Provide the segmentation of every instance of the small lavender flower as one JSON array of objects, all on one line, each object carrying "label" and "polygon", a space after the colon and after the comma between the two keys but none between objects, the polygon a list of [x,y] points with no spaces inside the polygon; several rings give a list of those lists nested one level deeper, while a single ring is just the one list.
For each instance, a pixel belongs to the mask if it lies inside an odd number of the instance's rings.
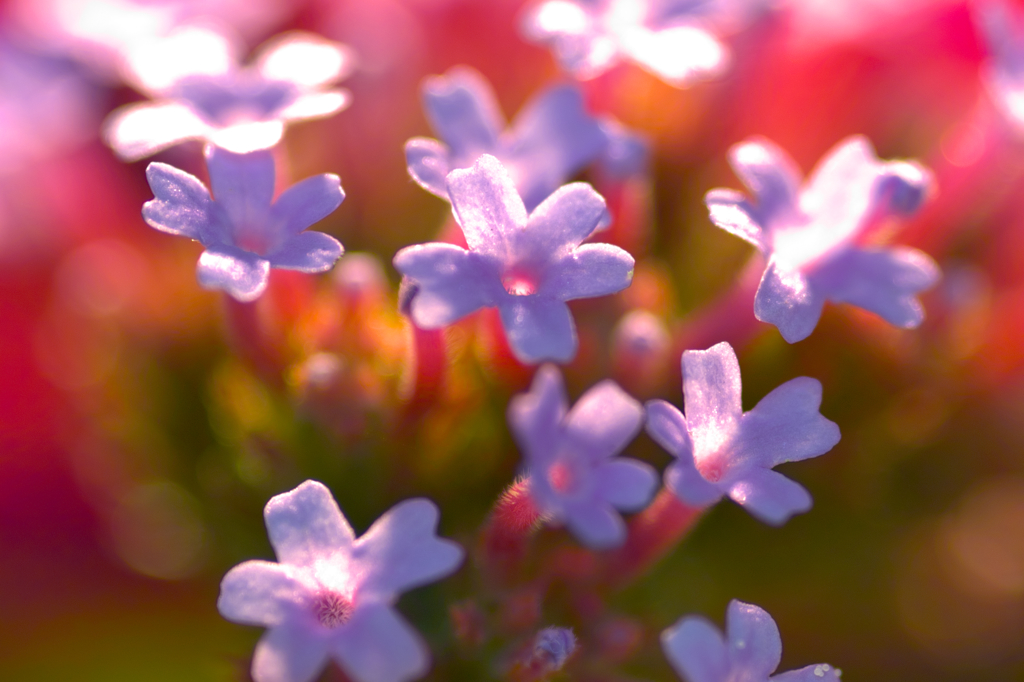
[{"label": "small lavender flower", "polygon": [[239,301],[253,301],[266,289],[271,266],[313,273],[329,270],[343,253],[343,247],[336,239],[324,233],[304,230],[335,210],[345,197],[338,177],[330,173],[307,178],[286,190],[274,201],[275,172],[272,154],[268,150],[238,155],[208,144],[205,154],[214,197],[197,178],[169,165],[152,162],[147,169],[147,178],[155,197],[143,206],[142,214],[148,224],[158,230],[200,241],[206,248],[199,260],[197,275],[200,285],[212,289],[222,289]]},{"label": "small lavender flower", "polygon": [[799,189],[799,174],[793,161],[780,149],[767,140],[755,138],[735,146],[730,153],[730,164],[755,196],[754,202],[734,190],[714,189],[705,198],[713,223],[758,247],[768,263],[755,297],[754,310],[757,319],[775,325],[790,344],[808,337],[815,328],[826,300],[849,303],[875,313],[897,327],[910,328],[919,326],[925,314],[915,294],[932,286],[940,275],[932,259],[919,250],[899,247],[884,248],[859,245],[867,233],[884,218],[910,216],[920,208],[933,182],[928,170],[913,162],[879,162],[868,139],[856,135],[838,144],[822,161],[803,187]]},{"label": "small lavender flower", "polygon": [[575,650],[577,642],[574,634],[571,628],[555,627],[548,627],[537,633],[534,642],[534,656],[545,661],[549,670],[554,671],[562,669]]},{"label": "small lavender flower", "polygon": [[990,53],[990,58],[982,69],[982,81],[996,105],[1003,113],[1020,131],[1024,133],[1024,12],[1019,11],[1003,0],[984,0],[974,3],[976,21]]},{"label": "small lavender flower", "polygon": [[416,325],[424,329],[439,329],[483,307],[497,307],[513,353],[523,363],[547,361],[569,362],[578,350],[575,326],[566,301],[610,294],[620,291],[631,283],[634,261],[628,253],[610,244],[581,244],[608,217],[604,199],[585,183],[573,183],[559,188],[529,215],[509,174],[495,157],[483,154],[470,169],[451,171],[446,180],[453,212],[464,233],[469,249],[441,242],[403,247],[394,258],[394,265],[409,281],[405,306]]},{"label": "small lavender flower", "polygon": [[667,401],[655,400],[647,402],[647,433],[678,460],[665,471],[665,484],[681,501],[696,507],[708,506],[726,494],[764,522],[780,525],[792,515],[810,509],[812,502],[810,495],[802,486],[771,469],[778,464],[815,457],[829,451],[840,439],[838,426],[820,415],[821,383],[804,376],[784,383],[766,396],[749,412],[742,412],[740,371],[735,353],[728,343],[722,342],[705,351],[687,351],[682,354],[683,386],[686,416]]},{"label": "small lavender flower", "polygon": [[231,569],[223,578],[217,607],[224,617],[238,623],[268,627],[253,656],[252,675],[256,682],[311,682],[332,657],[356,682],[400,682],[424,675],[430,660],[421,638],[391,607],[400,593],[451,574],[461,562],[464,554],[458,544],[435,536],[439,512],[433,503],[425,499],[406,500],[388,511],[358,540],[327,488],[317,481],[306,481],[293,490],[273,497],[265,507],[266,527],[279,562],[247,561]]},{"label": "small lavender flower", "polygon": [[646,164],[647,142],[608,117],[596,118],[587,113],[581,92],[576,85],[560,85],[547,88],[530,100],[507,130],[495,94],[487,81],[477,71],[464,67],[453,67],[445,75],[426,79],[423,86],[424,107],[431,126],[441,139],[413,138],[405,144],[409,173],[423,188],[444,199],[449,198],[444,180],[451,170],[470,167],[482,153],[496,156],[509,171],[528,210],[532,210],[551,193],[584,167],[597,161],[611,177],[625,177],[640,172]]},{"label": "small lavender flower", "polygon": [[[226,38],[205,29],[186,28],[156,44],[149,50],[135,50],[133,64],[141,88],[154,97],[156,101],[127,105],[112,113],[105,125],[106,141],[122,159],[133,161],[189,139],[200,139],[237,153],[269,148],[280,142],[287,122],[329,116],[349,104],[349,92],[329,87],[349,73],[354,60],[346,47],[312,34],[293,32],[279,36],[259,49],[252,66],[240,67]],[[188,52],[198,52],[205,57],[199,60]],[[184,73],[173,65],[185,63]]]},{"label": "small lavender flower", "polygon": [[524,456],[529,473],[527,483],[529,494],[540,515],[553,522],[565,524],[580,541],[593,548],[607,548],[621,544],[627,535],[625,525],[616,510],[637,511],[648,503],[657,485],[657,474],[651,466],[638,460],[615,456],[639,433],[643,420],[643,407],[610,380],[603,381],[586,392],[569,411],[561,375],[554,366],[544,365],[537,371],[529,392],[512,398],[508,411],[509,424]]},{"label": "small lavender flower", "polygon": [[725,69],[729,58],[728,51],[715,35],[713,26],[724,17],[736,13],[729,0],[543,0],[532,7],[524,16],[522,32],[528,40],[550,46],[561,67],[577,78],[585,80],[598,76],[623,60],[630,60],[669,83],[681,87],[702,79],[713,78]]},{"label": "small lavender flower", "polygon": [[673,626],[663,632],[661,638],[663,650],[676,672],[687,682],[814,682],[839,682],[841,671],[827,664],[810,665],[798,670],[771,675],[781,661],[781,638],[777,625],[768,613],[757,606],[734,600],[728,606],[726,617],[726,637],[709,621],[699,616],[684,617]]}]

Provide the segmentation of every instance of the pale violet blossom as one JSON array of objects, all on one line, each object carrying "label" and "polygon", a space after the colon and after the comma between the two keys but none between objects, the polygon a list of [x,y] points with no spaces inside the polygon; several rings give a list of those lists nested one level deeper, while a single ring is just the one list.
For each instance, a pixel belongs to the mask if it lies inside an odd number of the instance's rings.
[{"label": "pale violet blossom", "polygon": [[133,52],[130,67],[140,88],[153,97],[152,101],[127,105],[113,112],[105,124],[106,141],[123,160],[136,160],[189,139],[203,140],[233,152],[242,153],[273,147],[280,141],[288,122],[327,116],[348,106],[349,92],[332,86],[350,72],[354,60],[347,47],[312,34],[293,32],[274,37],[257,51],[250,66],[240,66],[234,43],[222,33],[190,25]]},{"label": "pale violet blossom", "polygon": [[781,525],[793,514],[807,511],[812,505],[811,495],[800,485],[772,469],[780,463],[816,457],[832,449],[840,439],[839,427],[819,413],[822,390],[820,382],[806,376],[787,381],[768,394],[749,413],[742,410],[740,369],[735,353],[728,343],[722,342],[704,351],[684,351],[682,358],[683,386],[685,414],[665,400],[651,400],[646,406],[648,434],[677,459],[665,472],[665,485],[681,500],[692,507],[706,507],[727,495],[758,518],[774,525]]},{"label": "pale violet blossom", "polygon": [[752,199],[731,189],[710,190],[705,199],[713,223],[753,244],[766,257],[766,268],[755,297],[754,310],[757,319],[775,325],[790,344],[808,337],[816,326],[827,300],[855,305],[877,314],[896,327],[911,328],[920,325],[925,313],[915,294],[933,286],[940,274],[934,261],[920,250],[904,247],[883,247],[863,243],[873,228],[890,218],[909,217],[918,211],[934,182],[930,173],[919,164],[905,161],[879,162],[869,141],[860,135],[845,139],[829,152],[801,188],[797,166],[781,149],[763,138],[754,138],[731,148],[730,163],[753,195]]},{"label": "pale violet blossom", "polygon": [[422,88],[425,114],[440,140],[415,137],[406,143],[406,154],[409,173],[423,188],[444,199],[448,198],[445,180],[451,170],[470,167],[483,153],[496,157],[511,175],[528,211],[532,209],[583,168],[595,163],[609,177],[620,178],[640,173],[646,165],[647,142],[610,117],[594,117],[587,112],[582,93],[577,85],[564,84],[547,87],[528,101],[508,128],[490,84],[477,71],[464,67],[454,67],[444,75],[426,79]]},{"label": "pale violet blossom", "polygon": [[416,325],[424,329],[440,329],[483,307],[497,307],[512,352],[523,363],[538,363],[545,360],[568,362],[575,356],[578,344],[574,322],[566,301],[612,294],[626,288],[632,280],[634,259],[620,247],[599,243],[582,244],[608,217],[604,199],[585,183],[564,184],[529,214],[509,174],[495,157],[483,154],[470,169],[449,172],[446,184],[455,217],[462,229],[469,249],[446,243],[430,243],[404,247],[394,256],[394,266],[407,279],[405,308]]},{"label": "pale violet blossom", "polygon": [[657,486],[658,476],[650,465],[635,459],[617,456],[640,431],[644,418],[642,406],[611,381],[606,380],[592,387],[569,409],[562,377],[554,366],[544,365],[536,372],[530,392],[513,397],[508,410],[509,424],[524,455],[529,495],[542,517],[555,524],[563,524],[583,543],[594,548],[615,547],[626,540],[626,527],[618,511],[638,511],[648,504]]},{"label": "pale violet blossom", "polygon": [[411,499],[392,507],[358,539],[327,488],[317,481],[307,481],[293,490],[273,497],[266,506],[264,514],[268,532],[278,563],[251,559],[231,569],[222,580],[217,608],[224,617],[237,623],[267,627],[253,656],[252,675],[255,682],[312,682],[331,658],[356,682],[401,682],[423,676],[429,666],[429,654],[420,637],[393,607],[400,593],[450,575],[462,563],[463,551],[456,543],[437,537],[438,509],[427,499]]},{"label": "pale violet blossom", "polygon": [[274,200],[275,166],[271,151],[235,154],[209,144],[205,151],[213,195],[195,176],[163,163],[150,163],[147,169],[147,177],[155,197],[143,206],[143,217],[154,229],[200,241],[206,248],[199,260],[197,275],[200,284],[207,288],[224,290],[237,300],[245,302],[258,298],[266,288],[271,266],[314,274],[330,269],[343,253],[343,246],[333,236],[305,229],[335,211],[345,197],[339,178],[331,173],[314,176],[293,185]]},{"label": "pale violet blossom", "polygon": [[733,600],[727,608],[725,637],[709,620],[699,616],[684,617],[661,635],[662,647],[671,665],[685,682],[839,682],[842,671],[828,664],[813,664],[797,670],[772,675],[781,661],[782,645],[778,627],[769,614],[758,606]]}]

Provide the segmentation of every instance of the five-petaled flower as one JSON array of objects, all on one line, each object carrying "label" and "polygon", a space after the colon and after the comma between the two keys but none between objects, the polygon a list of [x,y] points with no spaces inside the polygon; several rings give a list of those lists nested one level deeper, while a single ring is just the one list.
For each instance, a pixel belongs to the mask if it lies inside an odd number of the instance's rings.
[{"label": "five-petaled flower", "polygon": [[314,273],[329,270],[343,253],[342,245],[333,237],[324,233],[304,230],[335,210],[345,197],[338,177],[330,173],[307,178],[286,190],[274,202],[275,172],[273,155],[269,150],[238,155],[208,144],[205,152],[213,194],[194,176],[166,164],[152,162],[147,169],[147,177],[155,198],[144,204],[142,214],[148,224],[158,230],[199,240],[206,248],[199,260],[197,274],[200,284],[207,288],[224,290],[237,300],[245,302],[258,298],[266,288],[271,267]]},{"label": "five-petaled flower", "polygon": [[356,682],[399,682],[424,675],[429,662],[428,652],[416,632],[391,608],[400,593],[451,574],[462,562],[463,552],[456,543],[436,537],[437,507],[426,499],[407,500],[390,509],[357,539],[328,489],[320,482],[307,481],[293,490],[273,497],[265,507],[266,526],[279,563],[251,560],[232,568],[222,580],[218,608],[225,619],[269,628],[257,645],[251,670],[255,682],[307,682],[314,679],[330,657],[336,660]]},{"label": "five-petaled flower", "polygon": [[665,472],[665,485],[683,502],[696,507],[708,506],[727,495],[763,521],[776,525],[784,523],[792,514],[809,510],[812,503],[810,495],[802,486],[771,469],[778,464],[811,458],[825,453],[838,443],[840,436],[837,425],[820,415],[821,383],[809,377],[800,377],[784,383],[766,396],[749,412],[742,412],[740,371],[735,353],[728,343],[722,342],[705,351],[687,351],[682,354],[683,387],[686,415],[664,400],[655,400],[647,402],[647,433],[677,459]]},{"label": "five-petaled flower", "polygon": [[497,307],[513,353],[524,364],[547,360],[569,362],[578,350],[575,326],[566,301],[616,293],[631,284],[634,260],[626,251],[609,244],[582,244],[607,217],[604,199],[585,183],[573,183],[559,188],[529,215],[508,173],[494,156],[482,155],[470,169],[452,171],[447,177],[447,188],[455,217],[464,233],[469,250],[451,244],[431,243],[402,248],[394,258],[394,266],[414,284],[414,293],[407,307],[414,323],[422,329],[439,329],[482,307]]},{"label": "five-petaled flower", "polygon": [[524,15],[522,31],[528,40],[550,46],[562,68],[578,78],[586,80],[600,75],[624,59],[632,61],[669,83],[679,87],[719,75],[727,65],[729,57],[727,49],[715,35],[715,27],[736,14],[727,2],[720,0],[542,0]]},{"label": "five-petaled flower", "polygon": [[778,627],[769,614],[758,606],[732,600],[727,609],[725,638],[712,623],[700,616],[687,616],[662,633],[661,639],[664,652],[677,673],[688,682],[811,682],[839,682],[841,671],[827,664],[815,664],[793,671],[772,675],[781,660],[782,645]]},{"label": "five-petaled flower", "polygon": [[528,470],[527,487],[530,497],[542,517],[554,523],[564,523],[581,542],[593,548],[606,548],[621,544],[626,538],[625,524],[616,510],[637,511],[648,503],[657,485],[657,474],[651,466],[638,460],[615,456],[638,434],[643,422],[643,408],[611,380],[606,380],[589,389],[569,411],[562,376],[554,366],[546,365],[538,369],[529,392],[512,398],[508,411],[508,420],[520,448],[524,454]]},{"label": "five-petaled flower", "polygon": [[[151,51],[136,54],[135,67],[140,88],[148,92],[156,101],[126,105],[113,113],[105,125],[105,139],[119,156],[133,161],[189,139],[201,139],[239,154],[271,147],[280,142],[287,122],[329,116],[349,104],[349,92],[331,86],[350,72],[355,61],[347,47],[312,34],[294,32],[282,35],[262,46],[250,67],[240,67],[229,39],[207,30],[187,28],[155,44]],[[184,63],[184,74],[172,66]]]},{"label": "five-petaled flower", "polygon": [[929,172],[915,162],[879,162],[867,138],[855,136],[842,141],[822,161],[803,188],[799,188],[799,174],[793,161],[780,149],[765,139],[751,139],[732,148],[729,163],[755,196],[753,203],[736,190],[712,189],[705,198],[713,223],[757,246],[768,262],[755,298],[754,311],[757,319],[775,325],[790,344],[809,336],[819,320],[825,301],[847,302],[875,313],[897,327],[918,327],[925,314],[915,294],[935,284],[940,272],[930,257],[918,250],[902,247],[882,248],[863,244],[874,228],[890,217],[913,215],[922,204],[933,180]]},{"label": "five-petaled flower", "polygon": [[484,153],[499,159],[511,175],[527,209],[531,210],[581,169],[596,161],[610,177],[623,177],[640,172],[645,167],[647,142],[609,117],[593,118],[586,110],[582,94],[577,85],[560,85],[548,87],[528,102],[507,131],[493,89],[479,73],[466,67],[454,67],[443,76],[428,78],[423,85],[424,107],[430,124],[441,139],[414,138],[405,143],[409,174],[425,189],[442,198],[449,198],[444,180],[451,170],[470,167]]}]

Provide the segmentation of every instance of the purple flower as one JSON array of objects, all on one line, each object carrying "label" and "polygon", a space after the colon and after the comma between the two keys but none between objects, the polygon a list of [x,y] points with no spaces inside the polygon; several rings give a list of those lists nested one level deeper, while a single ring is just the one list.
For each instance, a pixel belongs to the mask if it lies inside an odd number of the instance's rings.
[{"label": "purple flower", "polygon": [[424,106],[431,126],[441,139],[413,138],[406,143],[406,151],[409,173],[423,188],[444,199],[448,198],[445,180],[451,170],[470,167],[483,154],[489,154],[499,159],[515,180],[516,187],[528,210],[532,210],[550,194],[585,166],[597,161],[610,176],[623,177],[640,172],[646,163],[646,141],[609,118],[596,119],[587,113],[581,92],[576,85],[560,85],[547,88],[528,102],[508,131],[492,88],[479,73],[466,67],[454,67],[443,76],[428,78],[423,85]]},{"label": "purple flower", "polygon": [[206,248],[199,260],[197,274],[200,284],[207,288],[224,290],[239,301],[253,301],[266,289],[271,266],[312,273],[327,271],[342,254],[342,245],[334,238],[324,233],[304,230],[334,211],[345,197],[338,176],[326,173],[308,178],[287,189],[274,201],[275,172],[272,154],[268,150],[239,155],[208,145],[205,152],[214,198],[197,178],[169,165],[152,162],[147,169],[147,178],[155,197],[143,206],[142,214],[147,223],[158,230],[199,240]]},{"label": "purple flower", "polygon": [[402,248],[394,258],[394,266],[412,282],[408,311],[415,324],[424,329],[439,329],[482,307],[497,307],[512,351],[522,363],[535,363],[545,360],[569,362],[578,350],[575,326],[566,301],[616,293],[631,283],[634,261],[628,253],[610,244],[581,244],[608,217],[604,199],[585,183],[573,183],[559,188],[529,215],[508,173],[494,156],[484,155],[468,170],[453,170],[446,178],[454,215],[465,236],[469,250],[451,244],[431,243]]},{"label": "purple flower", "polygon": [[1000,0],[988,0],[975,3],[974,8],[977,23],[990,52],[990,59],[982,70],[982,80],[994,102],[1008,119],[1020,129],[1024,131],[1024,12],[1018,11],[1008,3]]},{"label": "purple flower", "polygon": [[738,3],[721,0],[542,0],[523,16],[522,32],[528,40],[550,46],[562,68],[578,78],[586,80],[600,75],[623,60],[632,61],[669,83],[681,87],[698,80],[716,77],[727,65],[729,54],[713,32],[716,24],[737,13],[732,6]]},{"label": "purple flower", "polygon": [[357,682],[400,682],[424,675],[429,662],[428,652],[416,632],[391,608],[400,593],[451,574],[463,560],[463,552],[456,543],[436,537],[437,507],[426,499],[405,500],[388,511],[358,540],[327,488],[320,482],[307,481],[293,490],[271,498],[264,511],[267,530],[279,562],[247,561],[231,569],[222,580],[217,609],[230,621],[269,628],[256,646],[251,672],[255,682],[305,682],[313,680],[331,657]]},{"label": "purple flower", "polygon": [[590,547],[605,548],[620,545],[626,538],[625,524],[615,510],[638,511],[648,503],[657,485],[657,474],[649,464],[629,458],[615,457],[638,433],[643,421],[643,407],[608,379],[593,387],[580,398],[570,412],[560,372],[554,366],[546,365],[538,369],[529,392],[512,398],[508,411],[509,424],[524,456],[529,472],[527,482],[530,497],[542,516],[553,522],[566,525],[579,540]]},{"label": "purple flower", "polygon": [[811,509],[811,495],[801,486],[771,469],[778,464],[815,457],[829,451],[840,439],[838,426],[818,413],[822,391],[820,382],[806,376],[785,382],[766,396],[749,412],[742,412],[740,369],[731,345],[722,342],[705,351],[687,351],[682,354],[683,386],[686,416],[665,400],[654,400],[647,403],[647,433],[678,460],[665,471],[665,485],[683,502],[696,507],[708,506],[726,494],[764,522],[781,525],[793,514]]},{"label": "purple flower", "polygon": [[726,637],[709,621],[699,616],[686,616],[661,634],[662,646],[669,661],[680,676],[688,682],[838,682],[842,671],[827,664],[811,665],[798,670],[771,675],[781,661],[781,640],[778,628],[771,616],[758,606],[734,600],[729,604],[726,616]]},{"label": "purple flower", "polygon": [[856,135],[838,144],[822,161],[803,188],[799,188],[799,173],[793,161],[770,141],[756,138],[732,147],[729,163],[755,196],[754,202],[734,190],[714,189],[705,198],[713,223],[757,246],[768,262],[755,298],[754,311],[757,319],[775,325],[790,344],[808,337],[815,328],[826,300],[849,303],[875,313],[894,325],[905,328],[918,327],[925,314],[915,294],[932,286],[940,276],[936,264],[924,253],[915,249],[867,247],[858,244],[868,232],[886,218],[911,215],[917,211],[933,183],[929,171],[913,162],[879,162],[868,139]]},{"label": "purple flower", "polygon": [[189,139],[205,140],[217,146],[239,153],[269,148],[280,142],[286,122],[329,116],[348,105],[348,91],[328,87],[351,71],[353,59],[346,47],[311,34],[295,32],[281,35],[261,48],[250,67],[239,67],[227,38],[204,29],[186,28],[153,45],[150,50],[136,50],[131,61],[141,88],[153,96],[156,101],[127,105],[112,113],[104,128],[108,143],[122,159],[136,160]]}]

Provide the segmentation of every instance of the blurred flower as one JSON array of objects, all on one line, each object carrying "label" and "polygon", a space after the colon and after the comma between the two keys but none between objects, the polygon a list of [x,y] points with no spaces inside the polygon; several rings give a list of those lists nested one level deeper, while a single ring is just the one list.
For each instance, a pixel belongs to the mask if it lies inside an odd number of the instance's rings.
[{"label": "blurred flower", "polygon": [[199,240],[206,248],[199,260],[197,275],[201,286],[212,289],[222,289],[239,301],[251,301],[259,297],[266,288],[271,267],[314,273],[329,270],[343,253],[343,246],[334,238],[324,233],[304,230],[334,211],[345,197],[338,176],[331,174],[313,176],[293,185],[273,201],[275,168],[272,155],[268,150],[238,155],[208,144],[205,154],[214,197],[197,178],[169,165],[152,162],[147,169],[147,178],[156,198],[143,205],[143,216],[148,224],[158,230]]},{"label": "blurred flower", "polygon": [[126,105],[112,113],[104,126],[107,143],[125,160],[136,160],[188,139],[203,139],[237,154],[272,147],[280,141],[287,122],[328,116],[347,106],[350,97],[346,90],[329,87],[349,73],[355,60],[346,47],[312,34],[293,32],[280,35],[260,48],[251,67],[240,67],[231,40],[221,33],[198,27],[185,27],[132,53],[130,64],[140,88],[153,96],[156,101]]},{"label": "blurred flower", "polygon": [[657,474],[650,465],[635,459],[615,457],[638,433],[643,422],[643,408],[609,379],[599,383],[584,394],[570,412],[560,372],[553,366],[546,365],[537,370],[530,392],[512,398],[508,412],[509,424],[527,462],[529,495],[540,514],[552,521],[565,524],[581,542],[596,549],[620,545],[626,538],[625,524],[615,509],[637,511],[648,503],[657,485]]},{"label": "blurred flower", "polygon": [[931,257],[916,249],[862,247],[858,242],[885,217],[912,215],[920,208],[932,184],[932,176],[924,167],[912,162],[879,162],[868,139],[856,135],[838,144],[821,162],[802,189],[799,185],[799,173],[793,161],[780,149],[766,139],[754,138],[731,148],[730,164],[755,196],[753,203],[741,193],[726,189],[711,190],[705,198],[713,223],[755,245],[769,261],[753,303],[756,318],[775,325],[790,344],[809,336],[819,320],[825,301],[847,302],[875,313],[897,327],[909,328],[919,326],[925,314],[915,294],[932,286],[940,275]]},{"label": "blurred flower", "polygon": [[423,188],[444,199],[449,198],[444,179],[451,170],[470,167],[483,154],[489,154],[499,159],[513,178],[527,210],[532,210],[557,188],[588,164],[599,162],[604,171],[614,177],[623,177],[643,171],[647,152],[645,140],[608,117],[594,118],[586,110],[582,94],[574,84],[547,87],[528,102],[507,131],[493,89],[479,73],[466,67],[453,67],[445,75],[427,79],[423,86],[424,107],[431,126],[443,141],[415,137],[406,143],[406,154],[410,176]]},{"label": "blurred flower", "polygon": [[330,657],[335,659],[356,682],[400,682],[425,674],[429,655],[416,632],[391,608],[400,593],[451,574],[461,562],[464,554],[456,543],[436,537],[437,507],[426,499],[405,500],[384,514],[358,540],[327,488],[317,481],[306,481],[294,490],[273,497],[265,507],[266,526],[279,563],[251,560],[232,568],[223,579],[217,607],[223,616],[235,622],[268,627],[253,656],[252,674],[256,682],[307,682],[315,679]]},{"label": "blurred flower", "polygon": [[997,107],[1020,132],[1024,132],[1024,12],[1001,0],[980,0],[973,5],[977,23],[990,53],[990,58],[982,70],[982,80]]},{"label": "blurred flower", "polygon": [[778,464],[815,457],[829,451],[840,439],[838,426],[820,415],[821,383],[804,376],[784,383],[766,396],[749,412],[742,412],[740,370],[735,353],[728,343],[722,342],[705,351],[687,351],[682,354],[683,386],[686,416],[664,399],[647,402],[647,433],[677,459],[665,472],[665,485],[682,501],[693,506],[708,506],[726,494],[764,522],[781,525],[793,514],[811,509],[811,495],[801,486],[771,469]]},{"label": "blurred flower", "polygon": [[725,69],[729,58],[727,48],[720,43],[712,29],[712,24],[721,14],[733,12],[732,6],[738,3],[719,0],[545,0],[538,3],[525,14],[521,30],[528,40],[550,46],[561,66],[575,77],[586,80],[598,76],[624,59],[629,59],[669,83],[681,87],[702,79],[713,78]]},{"label": "blurred flower", "polygon": [[777,675],[771,675],[781,662],[781,637],[777,626],[769,614],[758,606],[732,600],[728,607],[726,617],[726,638],[722,636],[715,626],[701,616],[687,616],[662,633],[661,640],[666,656],[679,675],[689,682],[730,682],[738,680],[747,682],[838,682],[842,671],[827,664],[818,664]]},{"label": "blurred flower", "polygon": [[566,301],[610,294],[624,289],[631,282],[634,260],[628,253],[610,244],[580,244],[608,217],[604,199],[585,183],[573,183],[559,188],[529,215],[509,174],[495,157],[484,155],[468,170],[453,170],[447,177],[447,187],[455,216],[465,236],[469,250],[451,244],[433,243],[402,248],[394,258],[395,267],[413,283],[408,309],[415,324],[424,329],[439,329],[482,307],[497,307],[512,351],[520,362],[535,363],[545,360],[568,362],[575,356],[578,345],[575,326]]}]

